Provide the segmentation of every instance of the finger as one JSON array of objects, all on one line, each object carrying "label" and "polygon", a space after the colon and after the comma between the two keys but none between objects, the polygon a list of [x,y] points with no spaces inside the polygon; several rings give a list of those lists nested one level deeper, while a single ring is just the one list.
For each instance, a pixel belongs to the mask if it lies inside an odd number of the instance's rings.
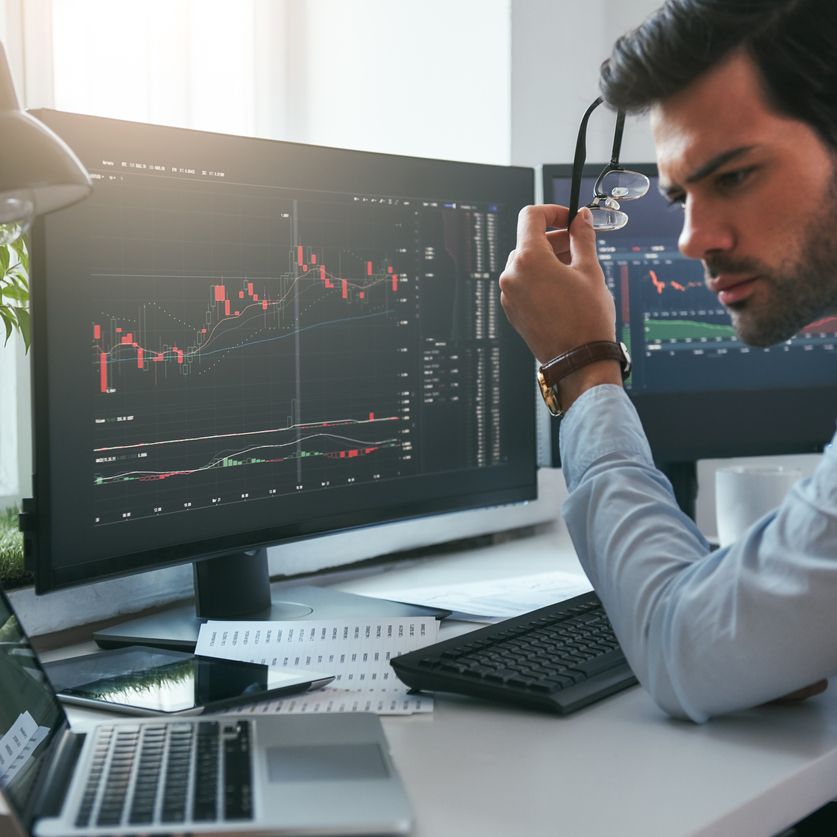
[{"label": "finger", "polygon": [[592,217],[589,209],[584,206],[578,213],[572,223],[569,231],[571,260],[572,265],[583,268],[598,262],[596,244],[596,235],[592,223]]},{"label": "finger", "polygon": [[799,702],[822,693],[828,688],[828,680],[822,680],[776,699],[773,703],[790,703]]},{"label": "finger", "polygon": [[518,248],[528,245],[536,245],[542,242],[545,234],[549,228],[566,227],[568,212],[567,207],[551,204],[526,206],[519,212],[517,231],[517,244]]},{"label": "finger", "polygon": [[558,256],[570,253],[570,245],[569,234],[567,230],[550,230],[545,234],[552,247],[554,253]]}]

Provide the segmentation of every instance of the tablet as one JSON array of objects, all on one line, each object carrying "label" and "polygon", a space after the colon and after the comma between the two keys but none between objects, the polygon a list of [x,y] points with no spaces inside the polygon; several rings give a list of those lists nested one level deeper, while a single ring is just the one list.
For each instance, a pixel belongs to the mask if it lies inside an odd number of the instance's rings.
[{"label": "tablet", "polygon": [[132,714],[195,714],[321,687],[334,679],[332,675],[198,656],[185,652],[140,646],[131,646],[47,663],[45,669],[59,698],[68,703]]}]

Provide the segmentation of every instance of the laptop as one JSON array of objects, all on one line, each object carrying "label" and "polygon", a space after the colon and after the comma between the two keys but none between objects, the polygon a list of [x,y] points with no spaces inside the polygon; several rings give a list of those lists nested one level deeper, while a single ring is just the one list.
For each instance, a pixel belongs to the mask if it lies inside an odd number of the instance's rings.
[{"label": "laptop", "polygon": [[80,732],[70,731],[67,716],[5,594],[0,591],[0,801],[9,810],[5,819],[0,818],[0,832],[25,837],[191,833],[195,834],[390,835],[409,833],[412,819],[408,800],[393,766],[379,718],[371,714],[334,714],[286,716],[213,715],[96,721]]}]

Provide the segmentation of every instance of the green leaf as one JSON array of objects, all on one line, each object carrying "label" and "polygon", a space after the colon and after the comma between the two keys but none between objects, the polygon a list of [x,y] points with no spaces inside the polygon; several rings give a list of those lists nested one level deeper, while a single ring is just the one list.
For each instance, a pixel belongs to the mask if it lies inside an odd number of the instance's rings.
[{"label": "green leaf", "polygon": [[11,251],[9,245],[0,245],[0,275],[4,275],[8,272],[10,261]]},{"label": "green leaf", "polygon": [[28,291],[15,285],[10,285],[0,291],[0,295],[17,301],[18,302],[23,304],[24,306],[28,304],[29,296]]},{"label": "green leaf", "polygon": [[23,270],[19,263],[18,263],[10,267],[6,275],[6,280],[17,284],[19,287],[28,288],[28,276]]},{"label": "green leaf", "polygon": [[29,271],[29,250],[27,240],[25,236],[22,236],[13,242],[11,246],[15,251],[18,257],[19,262],[23,271],[28,275]]},{"label": "green leaf", "polygon": [[28,353],[30,345],[30,312],[25,308],[17,308],[16,311],[18,329],[24,342],[25,353],[26,351]]},{"label": "green leaf", "polygon": [[5,306],[0,306],[0,319],[2,319],[5,327],[5,336],[4,345],[6,344],[11,336],[12,332],[13,321],[9,312],[9,309]]}]

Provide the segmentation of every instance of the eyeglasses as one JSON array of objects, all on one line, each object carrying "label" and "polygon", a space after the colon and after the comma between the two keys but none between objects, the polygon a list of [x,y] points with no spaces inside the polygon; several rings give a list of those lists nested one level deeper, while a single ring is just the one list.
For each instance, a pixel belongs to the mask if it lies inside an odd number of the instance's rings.
[{"label": "eyeglasses", "polygon": [[[620,208],[620,202],[640,198],[647,193],[650,183],[648,178],[643,174],[620,167],[619,160],[625,116],[624,111],[618,111],[610,162],[602,171],[595,182],[593,199],[588,206],[592,214],[594,230],[609,231],[624,228],[629,216]],[[600,96],[587,109],[580,124],[573,165],[568,228],[577,214],[583,169],[586,157],[586,139],[587,125],[590,115],[603,101]]]}]

